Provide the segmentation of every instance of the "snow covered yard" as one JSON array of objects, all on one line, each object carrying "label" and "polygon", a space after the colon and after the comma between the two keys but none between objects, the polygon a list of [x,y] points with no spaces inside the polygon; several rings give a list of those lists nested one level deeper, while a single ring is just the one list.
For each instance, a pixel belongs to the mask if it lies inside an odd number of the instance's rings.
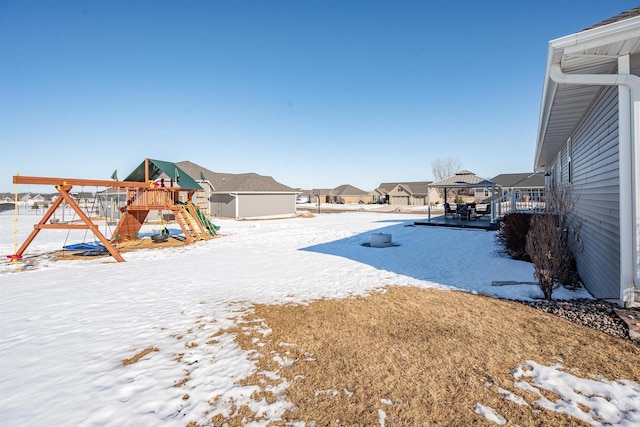
[{"label": "snow covered yard", "polygon": [[[256,372],[256,352],[240,348],[232,332],[254,304],[302,303],[323,298],[343,298],[366,294],[390,285],[462,290],[513,299],[541,298],[541,292],[535,286],[491,286],[492,280],[532,281],[532,265],[511,260],[497,253],[492,232],[410,226],[421,216],[358,212],[268,221],[216,221],[221,227],[222,238],[183,247],[125,253],[126,264],[107,258],[79,261],[52,262],[44,256],[24,259],[27,268],[18,274],[14,265],[0,264],[0,417],[5,425],[187,425],[190,421],[202,426],[215,416],[223,418],[244,405],[263,418],[256,425],[279,419],[293,405],[282,396],[289,383],[275,372],[269,373],[274,399],[258,398],[260,386],[239,383]],[[60,248],[66,239],[71,243],[82,241],[84,232],[72,232],[68,239],[66,230],[42,230],[26,255]],[[14,253],[13,214],[0,213],[0,249],[4,255]],[[382,249],[364,247],[373,232],[391,233],[397,246]],[[612,385],[613,396],[640,396],[639,384],[631,381]],[[20,215],[17,242],[22,243],[40,216]],[[622,421],[639,422],[640,398]],[[588,293],[560,290],[556,298],[585,298]],[[555,375],[539,375],[536,381],[550,386],[558,382]],[[477,413],[490,417],[488,408],[479,405]],[[257,331],[265,337],[270,333],[268,324]],[[533,372],[544,372],[533,365]]]}]

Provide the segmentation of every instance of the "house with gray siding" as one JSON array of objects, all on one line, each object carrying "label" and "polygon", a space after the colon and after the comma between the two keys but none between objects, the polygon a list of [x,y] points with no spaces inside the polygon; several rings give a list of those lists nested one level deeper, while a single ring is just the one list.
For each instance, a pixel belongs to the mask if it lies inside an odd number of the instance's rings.
[{"label": "house with gray siding", "polygon": [[408,206],[421,205],[426,205],[430,202],[433,204],[441,202],[440,195],[436,189],[429,189],[430,181],[424,181],[422,182],[407,182],[381,183],[375,190],[370,193],[375,203],[382,200],[391,205],[401,205]]},{"label": "house with gray siding", "polygon": [[209,200],[209,212],[210,216],[242,219],[288,216],[296,215],[296,197],[300,192],[277,181],[271,177],[252,173],[232,174],[215,172],[189,161],[183,161],[176,164],[204,187],[205,194],[196,194],[196,197],[204,198]]},{"label": "house with gray siding", "polygon": [[640,46],[640,6],[584,30],[550,41],[545,74],[534,165],[536,170],[545,173],[549,182],[571,186],[575,197],[575,211],[583,222],[581,230],[583,249],[576,255],[578,271],[587,289],[596,297],[613,301],[621,305],[636,305],[639,301],[637,293],[640,280],[640,223],[638,218],[640,209]]}]

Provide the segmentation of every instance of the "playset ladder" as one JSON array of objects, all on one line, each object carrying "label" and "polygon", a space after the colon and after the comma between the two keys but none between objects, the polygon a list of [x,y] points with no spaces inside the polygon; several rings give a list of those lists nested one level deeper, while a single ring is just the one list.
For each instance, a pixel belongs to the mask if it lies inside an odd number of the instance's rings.
[{"label": "playset ladder", "polygon": [[201,240],[210,239],[206,229],[199,219],[195,211],[195,207],[190,203],[182,205],[176,205],[176,209],[174,211],[174,215],[178,223],[181,227],[185,235],[187,242],[190,243],[196,240]]}]

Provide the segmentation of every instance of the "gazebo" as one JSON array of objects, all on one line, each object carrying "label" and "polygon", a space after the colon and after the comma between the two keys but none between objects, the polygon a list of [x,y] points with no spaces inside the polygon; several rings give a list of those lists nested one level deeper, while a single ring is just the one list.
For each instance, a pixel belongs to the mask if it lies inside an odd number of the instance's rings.
[{"label": "gazebo", "polygon": [[[428,185],[428,189],[435,188],[440,188],[444,189],[444,203],[447,203],[447,190],[451,189],[474,188],[491,188],[491,194],[495,196],[495,189],[497,184],[491,181],[479,177],[472,172],[465,170],[460,170],[453,175],[438,181],[433,182]],[[496,222],[496,211],[495,200],[492,196],[491,201],[490,217],[492,224]],[[429,199],[428,202],[428,220],[431,221],[431,204]]]}]

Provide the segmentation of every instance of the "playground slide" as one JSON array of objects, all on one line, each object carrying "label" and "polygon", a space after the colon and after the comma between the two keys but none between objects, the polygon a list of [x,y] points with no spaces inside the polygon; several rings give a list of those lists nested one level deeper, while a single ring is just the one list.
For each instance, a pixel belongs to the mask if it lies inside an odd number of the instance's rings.
[{"label": "playground slide", "polygon": [[[216,235],[218,230],[220,229],[220,226],[215,225],[202,214],[200,210],[194,205],[197,216],[198,221],[207,229],[210,235]],[[176,202],[176,204],[185,205],[188,203],[182,202]]]},{"label": "playground slide", "polygon": [[196,212],[200,221],[201,221],[209,231],[211,235],[216,235],[218,230],[220,229],[220,226],[215,225],[202,214],[199,209],[196,208]]}]

